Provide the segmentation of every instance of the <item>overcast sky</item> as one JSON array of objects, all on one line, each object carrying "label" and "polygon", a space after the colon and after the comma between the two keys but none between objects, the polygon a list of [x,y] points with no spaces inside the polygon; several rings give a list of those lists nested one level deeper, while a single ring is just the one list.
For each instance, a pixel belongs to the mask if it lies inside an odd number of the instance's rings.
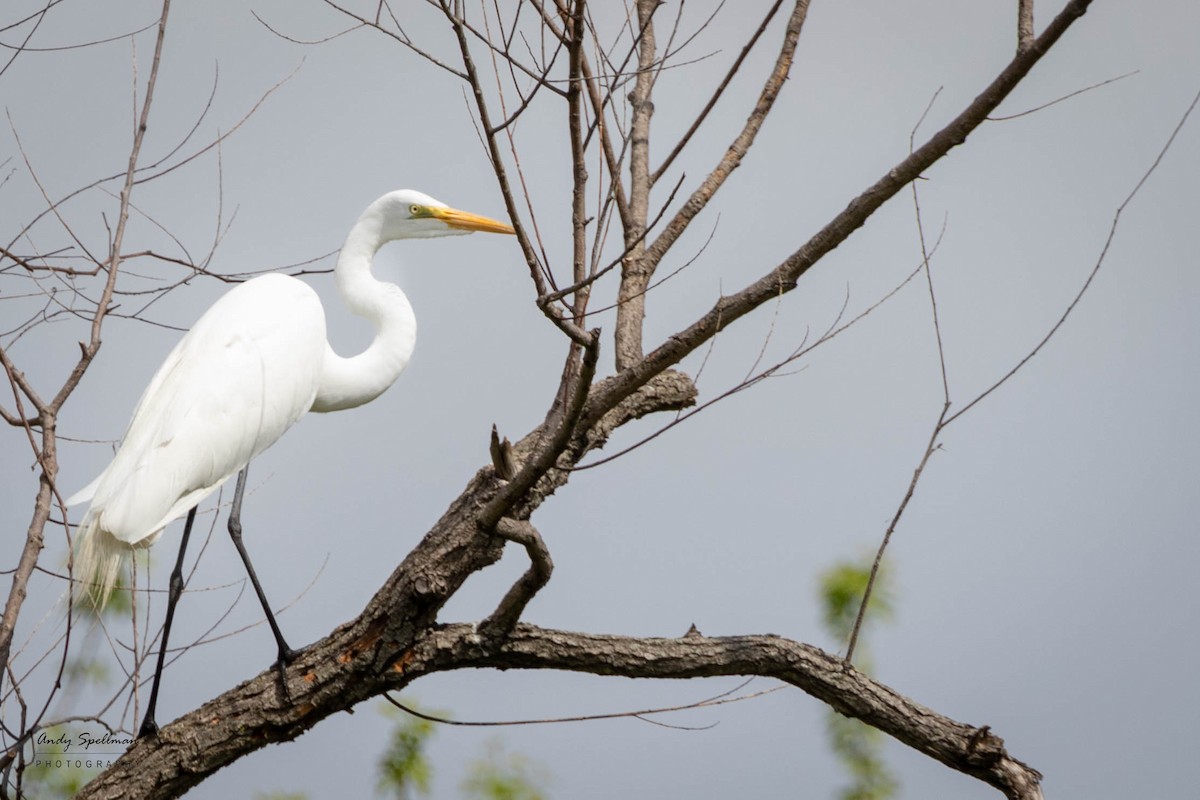
[{"label": "overcast sky", "polygon": [[[1058,337],[1013,381],[950,427],[889,550],[897,617],[869,634],[878,680],[955,720],[992,727],[1015,756],[1044,772],[1047,797],[1178,797],[1190,786],[1200,653],[1193,571],[1199,558],[1196,447],[1200,445],[1196,244],[1200,121],[1193,121],[1125,215],[1097,281]],[[614,464],[581,473],[534,517],[553,554],[557,572],[525,616],[543,626],[639,635],[776,633],[838,651],[820,625],[816,581],[822,569],[873,550],[902,497],[941,407],[941,387],[925,289],[916,283],[865,321],[812,354],[801,371],[728,400]],[[134,202],[200,258],[220,224],[232,222],[210,267],[220,273],[284,266],[336,249],[360,210],[386,190],[414,187],[470,212],[504,214],[459,83],[380,35],[362,31],[316,47],[283,41],[256,22],[249,9],[293,37],[320,39],[347,26],[320,2],[175,3],[145,157],[164,156],[193,125],[219,72],[216,96],[196,140],[230,129],[267,89],[294,73],[219,152],[135,193]],[[532,304],[533,291],[514,240],[481,235],[386,248],[375,272],[404,285],[420,319],[420,340],[410,369],[380,401],[349,413],[305,419],[254,465],[245,517],[247,546],[275,603],[302,596],[279,621],[294,647],[353,617],[486,458],[491,423],[515,439],[542,419],[559,374],[563,342]],[[1030,116],[985,125],[919,183],[927,233],[946,232],[933,262],[953,401],[963,403],[998,379],[1044,335],[1094,266],[1115,210],[1148,167],[1200,85],[1200,5],[1098,2],[1001,108],[1009,115],[1127,72],[1137,74]],[[790,81],[752,154],[663,269],[674,269],[712,240],[695,264],[650,296],[647,343],[654,343],[777,263],[907,153],[909,132],[938,89],[925,134],[955,115],[1012,56],[1016,2],[862,1],[813,4]],[[496,730],[441,728],[432,745],[435,798],[456,798],[466,765],[495,736],[551,771],[551,797],[828,797],[845,780],[824,742],[825,706],[792,689],[758,700],[669,719],[714,729],[687,733],[631,720]],[[11,127],[1,133],[3,240],[43,206],[13,136],[52,197],[124,168],[130,132],[131,47],[124,39],[102,47],[23,54],[0,79]],[[770,331],[769,357],[832,323],[846,298],[856,313],[900,281],[921,258],[910,195],[904,192],[806,277],[798,291],[721,335],[699,381],[703,398],[718,394],[745,374]],[[663,683],[553,673],[459,673],[419,681],[404,696],[460,719],[490,720],[586,714],[680,704],[731,689],[736,679]],[[328,720],[297,742],[251,755],[202,784],[189,797],[249,796],[254,790],[306,791],[311,798],[369,796],[389,725],[374,702]],[[169,328],[109,319],[103,351],[59,422],[65,437],[117,440],[144,385],[179,335]],[[655,104],[657,158],[700,105],[754,23],[741,2],[726,8],[680,58],[703,59],[664,74]],[[268,666],[275,650],[263,626],[189,652],[166,672],[158,719],[165,722]],[[568,178],[557,105],[521,126],[517,137],[551,259],[567,262]],[[221,521],[191,587],[224,587],[186,595],[177,616],[179,642],[208,630],[236,596],[242,572]],[[678,167],[689,191],[741,124],[780,41],[778,25]],[[44,49],[123,33],[155,19],[155,3],[64,3],[30,42]],[[38,480],[23,434],[0,439],[0,511],[14,564]],[[40,328],[11,348],[16,361],[47,394],[58,387],[87,327],[78,320]],[[904,797],[994,798],[993,790],[889,741]],[[500,565],[474,578],[444,611],[445,622],[483,617],[527,562],[511,551]],[[200,279],[147,310],[150,320],[186,329],[226,287]],[[111,445],[63,443],[61,484],[73,492],[105,466]],[[309,279],[327,303],[333,344],[346,353],[365,345],[370,333],[341,309],[327,274]],[[114,202],[97,194],[67,208],[88,243],[102,252]],[[420,3],[399,1],[409,35],[449,54],[446,25]],[[62,584],[38,578],[17,641],[52,607]],[[149,223],[134,219],[129,248],[178,249]],[[259,606],[246,596],[217,632],[259,621]],[[0,330],[9,331],[39,303],[0,302]],[[154,553],[159,586],[175,554],[178,524]],[[137,37],[136,76],[144,81],[154,38]],[[140,260],[130,270],[181,278],[162,264]],[[59,564],[63,538],[53,532],[44,564]],[[613,440],[609,451],[654,427],[646,422]],[[712,2],[687,3],[693,30]],[[1038,3],[1039,30],[1061,4]],[[32,288],[5,277],[3,295]],[[44,249],[63,237],[46,227]]]}]

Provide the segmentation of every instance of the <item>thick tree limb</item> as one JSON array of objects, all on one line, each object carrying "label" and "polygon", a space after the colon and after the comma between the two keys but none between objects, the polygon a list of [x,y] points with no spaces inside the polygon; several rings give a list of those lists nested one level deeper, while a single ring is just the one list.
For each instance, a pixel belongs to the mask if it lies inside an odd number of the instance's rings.
[{"label": "thick tree limb", "polygon": [[[162,728],[157,738],[138,740],[113,766],[86,786],[76,799],[93,798],[174,798],[222,767],[268,744],[293,740],[325,718],[408,682],[414,644],[436,625],[437,612],[470,575],[499,560],[505,540],[478,526],[484,511],[511,484],[498,480],[491,465],[480,470],[430,531],[396,569],[359,616],[303,650],[288,668],[290,703],[281,695],[276,671],[272,667]],[[590,430],[562,442],[559,459],[574,460],[603,443],[618,426],[651,413],[682,408],[694,401],[695,387],[680,373],[668,372],[658,376],[613,409]],[[523,494],[513,513],[525,519],[571,474],[552,459],[538,481]],[[526,463],[533,453],[544,458],[546,437],[540,427],[514,446],[518,463]]]},{"label": "thick tree limb", "polygon": [[1008,754],[1003,743],[986,725],[977,727],[942,716],[844,664],[840,658],[814,647],[772,635],[709,638],[694,633],[677,639],[624,637],[549,630],[520,624],[499,647],[488,646],[471,624],[432,627],[378,669],[378,657],[387,652],[386,637],[366,639],[356,621],[305,651],[288,672],[302,677],[293,681],[294,706],[279,701],[274,671],[270,669],[164,728],[157,739],[139,740],[115,766],[87,787],[79,798],[173,798],[243,753],[269,743],[293,739],[324,717],[384,691],[400,689],[416,679],[435,672],[472,668],[569,670],[599,675],[670,679],[740,675],[773,677],[795,686],[846,715],[860,719],[946,765],[992,785],[1014,800],[1040,800],[1039,773]]},{"label": "thick tree limb", "polygon": [[471,625],[457,624],[431,632],[413,650],[413,666],[409,672],[470,668],[523,669],[554,669],[637,678],[675,679],[735,675],[773,677],[795,686],[847,716],[859,719],[950,767],[992,785],[1009,797],[1030,800],[1042,797],[1039,785],[1041,774],[1007,754],[1003,740],[991,734],[989,728],[960,723],[923,706],[846,665],[843,660],[815,647],[773,635],[710,638],[693,634],[678,638],[642,638],[548,630],[525,624],[519,625],[497,650],[484,652]]}]

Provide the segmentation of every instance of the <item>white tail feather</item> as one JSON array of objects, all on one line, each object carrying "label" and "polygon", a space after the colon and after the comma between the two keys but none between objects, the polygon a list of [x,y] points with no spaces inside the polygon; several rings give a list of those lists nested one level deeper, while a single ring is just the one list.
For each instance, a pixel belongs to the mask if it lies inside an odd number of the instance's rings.
[{"label": "white tail feather", "polygon": [[124,564],[131,556],[132,548],[101,527],[96,514],[89,512],[80,525],[76,534],[73,572],[81,590],[76,595],[75,602],[80,605],[86,598],[100,610],[105,607]]}]

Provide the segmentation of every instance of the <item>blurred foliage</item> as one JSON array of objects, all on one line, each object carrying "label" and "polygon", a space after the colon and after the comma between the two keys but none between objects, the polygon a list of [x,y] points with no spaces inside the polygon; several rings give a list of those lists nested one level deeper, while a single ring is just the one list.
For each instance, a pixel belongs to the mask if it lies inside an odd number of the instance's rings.
[{"label": "blurred foliage", "polygon": [[377,763],[377,790],[380,794],[402,800],[429,795],[432,770],[425,752],[426,746],[434,731],[434,722],[409,715],[390,705],[384,705],[381,712],[396,720],[387,747]]},{"label": "blurred foliage", "polygon": [[881,755],[885,738],[884,733],[861,722],[830,711],[827,716],[827,728],[832,748],[849,773],[853,783],[839,790],[837,797],[841,800],[887,800],[895,796],[899,786]]},{"label": "blurred foliage", "polygon": [[22,775],[23,796],[43,800],[54,798],[66,800],[75,796],[85,784],[102,771],[102,766],[86,767],[93,759],[70,751],[60,740],[75,741],[79,731],[67,724],[44,729],[35,735],[32,751]]},{"label": "blurred foliage", "polygon": [[[848,641],[869,578],[871,562],[870,558],[861,563],[842,562],[823,572],[819,579],[824,624],[832,635],[843,642]],[[891,619],[893,615],[893,598],[888,570],[881,567],[872,595],[867,613],[864,618],[864,626],[870,621]]]},{"label": "blurred foliage", "polygon": [[100,685],[108,682],[111,676],[110,670],[104,663],[93,657],[84,657],[68,659],[64,666],[64,672],[63,679],[77,691],[79,687],[87,683]]},{"label": "blurred foliage", "polygon": [[[855,719],[844,717],[831,709],[827,713],[827,729],[832,749],[851,777],[852,783],[839,791],[838,800],[887,800],[895,796],[899,787],[883,758],[884,735],[879,731]],[[858,563],[842,561],[821,574],[819,581],[823,620],[828,631],[838,640],[845,643],[850,637],[869,578],[873,558],[869,557]],[[871,622],[892,618],[894,611],[894,599],[888,570],[880,568],[859,634],[855,655],[855,666],[862,671],[870,671],[870,660],[864,635]]]},{"label": "blurred foliage", "polygon": [[[430,796],[433,770],[427,756],[427,748],[436,728],[436,723],[409,715],[389,704],[382,707],[383,713],[396,721],[387,747],[378,762],[377,791],[382,795],[399,800]],[[463,796],[475,800],[544,800],[547,796],[542,787],[550,779],[546,770],[521,754],[505,752],[500,740],[494,739],[488,742],[484,756],[471,762],[461,787]],[[444,713],[424,712],[434,716],[445,717]]]},{"label": "blurred foliage", "polygon": [[[131,617],[134,593],[129,590],[129,575],[123,572],[119,577],[102,612],[90,598],[85,598],[75,606],[73,613],[76,627],[86,631],[83,645],[72,649],[84,656],[68,658],[64,670],[64,682],[76,694],[87,684],[104,684],[110,680],[111,674],[109,666],[93,655],[98,649],[90,645],[89,639],[96,635],[102,626],[97,624],[102,616],[108,622],[127,620]],[[139,553],[135,550],[135,555],[140,561],[138,569],[140,574],[148,574],[149,553],[145,551]],[[81,585],[74,588],[76,593],[86,590]]]},{"label": "blurred foliage", "polygon": [[506,753],[501,742],[497,738],[488,742],[485,756],[472,762],[462,787],[466,797],[481,800],[544,800],[547,796],[541,786],[550,780],[545,769],[519,753]]}]

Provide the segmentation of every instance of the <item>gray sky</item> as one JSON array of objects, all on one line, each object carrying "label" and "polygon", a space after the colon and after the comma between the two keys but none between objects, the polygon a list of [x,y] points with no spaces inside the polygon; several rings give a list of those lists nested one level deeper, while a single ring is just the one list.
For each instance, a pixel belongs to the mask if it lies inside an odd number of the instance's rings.
[{"label": "gray sky", "polygon": [[[1127,213],[1094,287],[1060,334],[1019,376],[950,428],[892,542],[897,619],[870,634],[877,678],[919,702],[1004,737],[1012,754],[1045,772],[1048,797],[1179,797],[1200,705],[1190,683],[1200,667],[1191,572],[1200,555],[1194,451],[1200,442],[1195,255],[1200,130],[1193,121]],[[555,556],[556,574],[525,615],[543,626],[640,635],[775,633],[837,650],[819,626],[815,576],[834,562],[873,550],[904,492],[942,403],[927,293],[917,284],[806,360],[803,371],[730,399],[612,465],[581,473],[534,517]],[[248,546],[276,603],[306,592],[280,621],[292,645],[306,644],[356,613],[482,462],[492,421],[514,439],[541,420],[560,370],[561,341],[532,304],[533,291],[513,240],[476,236],[386,248],[375,271],[405,286],[420,319],[420,341],[410,369],[382,399],[355,412],[305,419],[254,465],[245,519]],[[196,141],[230,128],[266,89],[300,68],[221,149],[221,164],[207,157],[136,194],[135,202],[200,256],[212,241],[218,212],[236,216],[211,266],[221,272],[285,265],[335,249],[364,205],[391,188],[417,188],[460,208],[500,217],[504,211],[457,82],[381,36],[363,32],[308,48],[275,38],[237,1],[175,5],[146,152],[164,155],[194,123],[219,68],[217,96]],[[1115,210],[1148,166],[1200,85],[1200,7],[1182,0],[1149,4],[1098,2],[1001,109],[1012,114],[1125,72],[1138,74],[1028,117],[985,125],[919,184],[927,236],[946,229],[934,265],[953,400],[965,402],[1000,376],[1043,336],[1094,265]],[[650,296],[647,342],[656,342],[779,261],[907,152],[909,131],[940,87],[925,134],[955,115],[1011,56],[1015,2],[813,3],[792,76],[753,153],[679,247],[671,270],[713,239],[696,263]],[[628,721],[502,729],[504,742],[552,771],[552,797],[827,797],[844,781],[823,740],[825,707],[794,689],[669,721],[716,728],[689,733]],[[124,167],[130,130],[130,46],[123,42],[84,50],[25,54],[0,79],[3,101],[31,162],[52,197]],[[743,376],[772,326],[769,357],[828,327],[849,293],[849,312],[861,311],[920,260],[910,194],[902,194],[805,278],[799,291],[720,336],[699,383],[706,398]],[[508,719],[607,712],[689,702],[732,688],[737,680],[662,683],[552,673],[458,673],[421,681],[405,696],[461,719]],[[371,704],[224,770],[189,796],[246,796],[257,790],[305,791],[313,798],[369,794],[389,723]],[[118,439],[142,389],[178,333],[111,319],[101,356],[60,421],[64,436]],[[166,673],[159,719],[166,721],[266,667],[275,650],[263,626],[189,652]],[[704,89],[740,48],[750,15],[728,7],[689,50],[700,61],[665,74],[656,101],[657,156],[706,97]],[[566,161],[553,106],[517,133],[549,250],[560,265],[569,243]],[[236,594],[241,566],[219,526],[192,584],[178,614],[179,642],[210,627]],[[777,28],[677,168],[693,187],[743,120],[780,37]],[[73,4],[50,16],[31,44],[45,48],[124,32],[154,19],[154,4]],[[11,431],[0,443],[0,509],[15,558],[37,481],[23,437]],[[887,750],[907,797],[996,797],[989,788],[892,742]],[[56,388],[86,329],[74,322],[40,328],[12,350],[38,387]],[[449,798],[494,731],[443,728],[433,742],[434,798]],[[526,562],[515,552],[468,584],[441,617],[454,622],[486,615]],[[295,37],[319,38],[347,26],[320,3],[254,2],[258,14]],[[15,171],[0,191],[4,232],[37,211],[41,202],[6,128],[1,152]],[[146,312],[154,320],[186,328],[225,287],[199,280]],[[107,463],[107,445],[62,445],[62,481],[71,492]],[[341,310],[329,276],[314,277],[342,352],[364,345],[370,333]],[[401,2],[410,34],[444,52],[448,31],[422,4]],[[91,245],[103,248],[102,196],[69,208]],[[43,580],[23,617],[27,629],[48,612],[62,585]],[[172,247],[150,224],[134,220],[133,249]],[[225,633],[262,616],[250,596],[217,629]],[[178,538],[176,525],[154,552],[162,582]],[[7,330],[35,306],[2,303],[0,328]],[[137,75],[145,78],[153,38],[137,38]],[[608,452],[655,427],[646,422],[615,438]],[[1039,29],[1062,3],[1038,4]],[[129,267],[150,276],[164,267],[140,261]]]}]

